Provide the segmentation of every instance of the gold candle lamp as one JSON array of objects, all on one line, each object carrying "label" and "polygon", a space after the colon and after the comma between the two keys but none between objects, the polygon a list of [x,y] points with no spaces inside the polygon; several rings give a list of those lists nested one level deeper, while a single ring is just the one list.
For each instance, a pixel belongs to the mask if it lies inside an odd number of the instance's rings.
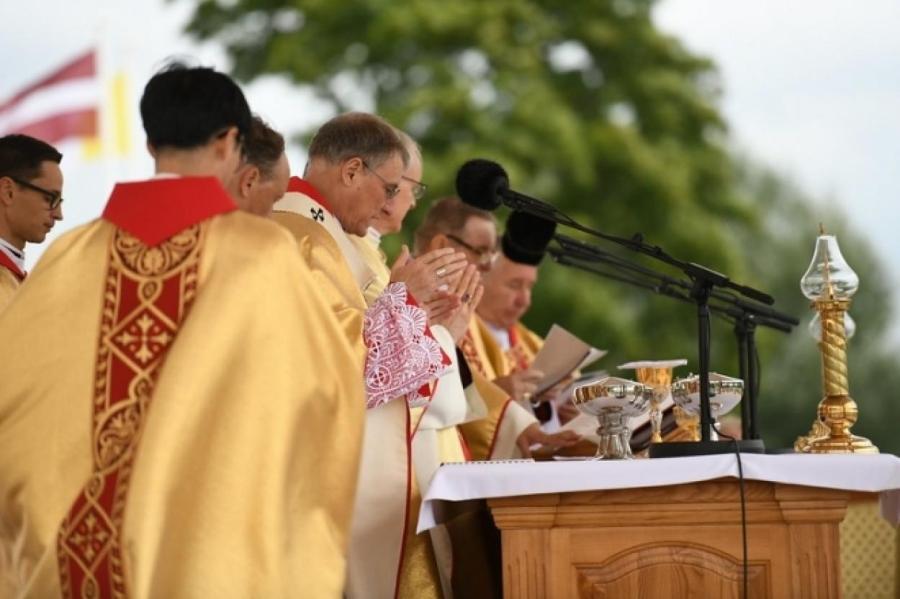
[{"label": "gold candle lamp", "polygon": [[671,395],[671,388],[673,369],[678,366],[686,365],[688,360],[682,359],[673,360],[643,361],[630,362],[619,366],[619,370],[631,369],[635,370],[638,382],[651,388],[653,392],[650,403],[651,443],[659,443],[663,442],[661,430],[662,413],[660,409],[661,404]]},{"label": "gold candle lamp", "polygon": [[847,313],[852,297],[859,287],[859,278],[842,256],[836,238],[826,234],[821,226],[811,263],[800,281],[801,290],[812,302],[811,307],[817,311],[818,323],[813,322],[812,331],[817,337],[822,358],[824,396],[818,405],[817,418],[808,434],[798,438],[795,444],[795,451],[814,453],[879,453],[869,439],[851,434],[850,429],[858,418],[858,406],[849,393],[846,346],[849,326],[855,327]]}]

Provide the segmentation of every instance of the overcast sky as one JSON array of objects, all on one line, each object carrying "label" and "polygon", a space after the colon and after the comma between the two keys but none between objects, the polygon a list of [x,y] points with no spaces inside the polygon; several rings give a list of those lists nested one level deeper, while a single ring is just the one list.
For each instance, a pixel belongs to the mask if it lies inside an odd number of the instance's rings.
[{"label": "overcast sky", "polygon": [[[900,137],[900,1],[870,0],[860,4],[843,0],[744,0],[662,0],[654,13],[660,27],[682,39],[691,50],[711,57],[721,69],[725,92],[722,107],[737,145],[761,161],[794,178],[812,196],[841,205],[860,229],[868,231],[897,288],[900,284],[900,268],[894,265],[900,253],[900,207],[900,170],[895,165]],[[153,0],[31,0],[26,11],[17,1],[0,4],[0,22],[6,23],[0,42],[4,68],[0,70],[0,99],[98,42],[105,50],[104,69],[127,68],[133,87],[132,106],[136,106],[140,87],[168,55],[185,54],[221,68],[228,68],[224,53],[213,44],[197,47],[180,34],[194,3]],[[84,163],[79,144],[65,144],[66,219],[54,234],[99,215],[112,181],[122,178],[139,178],[151,172],[151,165],[141,148],[143,142],[135,110],[132,116],[133,156],[126,160]],[[286,133],[308,123],[320,123],[330,115],[314,105],[307,94],[271,77],[247,87],[250,105]],[[293,147],[289,155],[296,170],[302,169],[302,150]],[[40,248],[28,249],[28,263],[34,263]],[[797,227],[810,227],[816,223],[797,223]]]}]

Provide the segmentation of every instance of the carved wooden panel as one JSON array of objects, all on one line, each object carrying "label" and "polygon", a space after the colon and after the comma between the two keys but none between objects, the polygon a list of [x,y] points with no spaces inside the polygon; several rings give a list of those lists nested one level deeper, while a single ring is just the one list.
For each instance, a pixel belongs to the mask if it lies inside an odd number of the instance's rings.
[{"label": "carved wooden panel", "polygon": [[[674,486],[499,498],[488,501],[503,538],[504,597],[535,599],[579,597],[641,599],[740,599],[743,583],[740,492],[735,480],[722,479]],[[746,481],[746,505],[750,599],[839,599],[840,581],[838,525],[846,510],[846,492],[754,481]]]},{"label": "carved wooden panel", "polygon": [[[741,561],[703,546],[686,544],[672,545],[657,544],[640,546],[614,556],[602,564],[588,566],[574,565],[577,578],[578,597],[588,599],[607,599],[620,598],[647,599],[669,597],[702,597],[706,599],[741,599],[743,568]],[[767,560],[754,560],[748,564],[748,583],[749,597],[770,597],[770,568]]]}]

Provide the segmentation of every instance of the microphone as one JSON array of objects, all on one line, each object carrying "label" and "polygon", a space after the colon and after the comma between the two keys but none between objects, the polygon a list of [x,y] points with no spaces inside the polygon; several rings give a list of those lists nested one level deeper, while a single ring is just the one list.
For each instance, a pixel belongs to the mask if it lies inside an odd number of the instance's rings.
[{"label": "microphone", "polygon": [[507,174],[499,164],[485,159],[474,159],[466,162],[458,171],[456,179],[456,189],[461,200],[465,203],[482,210],[493,211],[501,205],[499,194],[501,188],[509,189],[509,182]]},{"label": "microphone", "polygon": [[554,237],[556,228],[556,223],[534,215],[519,211],[513,211],[507,219],[506,228],[501,240],[502,253],[511,261],[519,263],[537,266],[543,258],[549,244]]},{"label": "microphone", "polygon": [[552,205],[510,189],[508,176],[505,170],[498,163],[484,159],[473,159],[466,162],[458,171],[456,179],[457,194],[464,203],[483,210],[492,211],[504,204],[513,210],[527,212],[561,224],[573,226],[578,225]]}]

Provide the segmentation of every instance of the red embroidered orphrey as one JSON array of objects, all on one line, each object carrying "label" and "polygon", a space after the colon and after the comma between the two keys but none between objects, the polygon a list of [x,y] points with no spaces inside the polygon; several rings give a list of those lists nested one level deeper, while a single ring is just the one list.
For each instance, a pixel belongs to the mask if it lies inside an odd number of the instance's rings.
[{"label": "red embroidered orphrey", "polygon": [[72,505],[60,527],[57,543],[61,589],[64,597],[125,598],[129,595],[123,568],[122,527],[133,462],[160,369],[195,296],[200,252],[206,225],[193,225],[157,246],[148,246],[119,228],[115,231],[107,271],[96,365],[92,418],[93,473]]},{"label": "red embroidered orphrey", "polygon": [[529,370],[530,366],[530,361],[519,338],[518,333],[515,327],[509,327],[508,332],[510,346],[506,353],[506,357],[510,364],[512,372]]}]

